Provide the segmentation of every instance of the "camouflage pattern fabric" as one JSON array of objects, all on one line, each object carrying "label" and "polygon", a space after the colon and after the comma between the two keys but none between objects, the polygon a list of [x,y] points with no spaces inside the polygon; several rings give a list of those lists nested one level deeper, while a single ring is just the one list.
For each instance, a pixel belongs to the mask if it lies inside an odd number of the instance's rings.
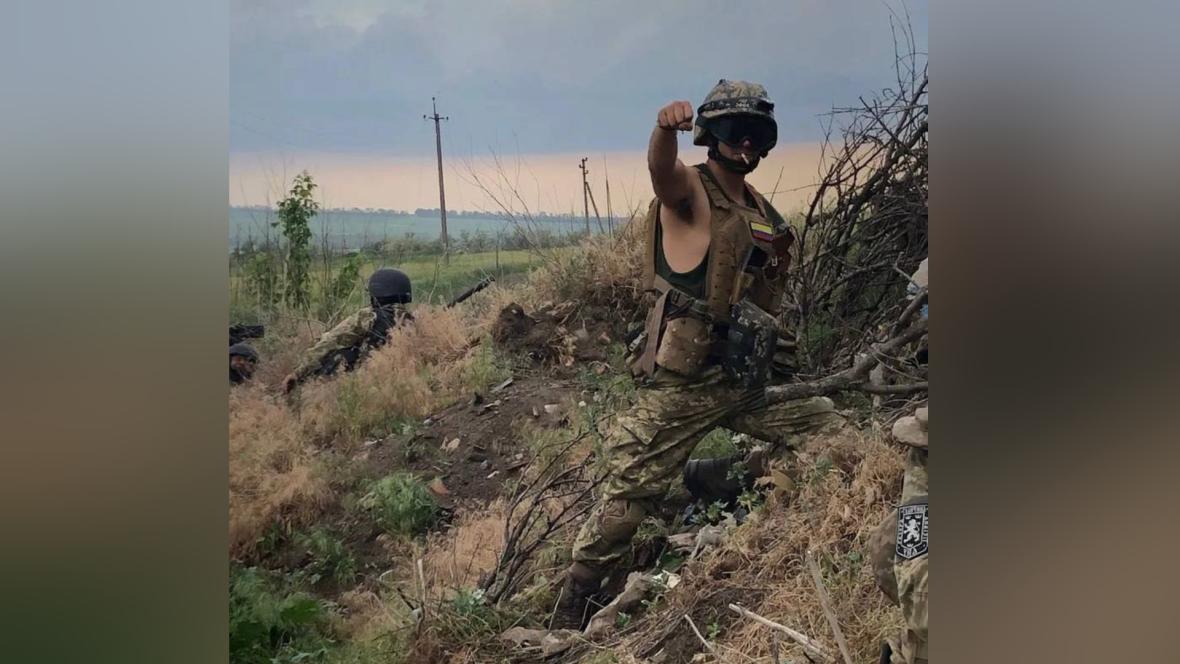
[{"label": "camouflage pattern fabric", "polygon": [[[871,537],[870,547],[877,581],[882,591],[901,608],[907,627],[897,638],[889,640],[892,651],[891,664],[925,664],[928,660],[928,545],[926,531],[929,487],[928,480],[928,445],[925,439],[927,409],[922,408],[920,417],[905,417],[894,426],[895,437],[910,446],[900,506],[876,528]],[[902,430],[920,424],[922,436],[916,438],[902,434]],[[908,547],[909,558],[900,554],[899,550],[906,549],[911,534],[920,547]],[[917,515],[907,519],[899,531],[899,515],[902,511]],[[920,536],[915,526],[919,522],[922,526]]]},{"label": "camouflage pattern fabric", "polygon": [[[376,311],[371,307],[365,307],[345,319],[323,335],[314,345],[303,354],[294,372],[298,380],[303,381],[318,371],[324,361],[330,354],[359,346],[365,341],[376,317]],[[406,315],[404,304],[393,305],[396,317],[400,319]]]},{"label": "camouflage pattern fabric", "polygon": [[770,101],[766,88],[760,84],[746,81],[721,79],[708,93],[698,110],[693,130],[693,144],[704,146],[707,142],[707,131],[705,125],[709,120],[731,114],[743,114],[760,115],[773,120],[773,102]]},{"label": "camouflage pattern fabric", "polygon": [[768,405],[763,388],[743,389],[726,380],[721,369],[715,366],[693,380],[661,368],[637,392],[636,404],[616,420],[607,433],[606,454],[611,473],[601,488],[599,502],[584,524],[574,543],[573,560],[603,571],[616,564],[629,553],[631,540],[643,519],[654,511],[673,482],[678,480],[689,457],[699,440],[719,425],[783,447],[792,447],[797,436],[843,422],[828,398],[818,397]]}]

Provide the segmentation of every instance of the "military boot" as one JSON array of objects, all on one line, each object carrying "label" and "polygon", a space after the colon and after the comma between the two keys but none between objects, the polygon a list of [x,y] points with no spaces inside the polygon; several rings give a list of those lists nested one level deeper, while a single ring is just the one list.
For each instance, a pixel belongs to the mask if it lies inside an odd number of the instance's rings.
[{"label": "military boot", "polygon": [[[693,499],[709,504],[717,500],[733,506],[744,489],[752,488],[755,480],[768,472],[769,453],[760,448],[756,448],[742,458],[734,457],[689,460],[686,464],[683,473],[683,481]],[[739,461],[744,464],[745,472],[736,476],[732,470]]]},{"label": "military boot", "polygon": [[552,629],[566,629],[581,630],[587,618],[587,609],[590,599],[598,590],[605,574],[582,563],[574,562],[568,570],[551,626]]}]

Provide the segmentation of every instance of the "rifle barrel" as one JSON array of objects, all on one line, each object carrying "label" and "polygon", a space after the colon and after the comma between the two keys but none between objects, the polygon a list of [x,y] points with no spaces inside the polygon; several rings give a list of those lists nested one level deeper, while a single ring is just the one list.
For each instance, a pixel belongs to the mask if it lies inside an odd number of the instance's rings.
[{"label": "rifle barrel", "polygon": [[469,288],[459,295],[446,305],[446,309],[461,303],[476,293],[486,288],[495,281],[494,277],[488,276],[473,286]]}]

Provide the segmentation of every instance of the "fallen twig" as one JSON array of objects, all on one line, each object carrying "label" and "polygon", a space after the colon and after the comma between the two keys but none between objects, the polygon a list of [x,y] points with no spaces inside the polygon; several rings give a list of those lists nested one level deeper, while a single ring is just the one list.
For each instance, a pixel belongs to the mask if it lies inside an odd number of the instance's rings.
[{"label": "fallen twig", "polygon": [[417,574],[420,587],[421,616],[421,620],[425,622],[427,609],[426,588],[423,567],[423,559],[419,558],[416,564]]},{"label": "fallen twig", "polygon": [[702,635],[688,614],[684,614],[684,618],[688,623],[694,633],[697,637],[710,653],[716,655],[716,652],[714,648]]},{"label": "fallen twig", "polygon": [[830,600],[825,588],[818,566],[811,551],[808,551],[806,557],[807,564],[820,601],[821,606],[836,638],[837,643],[844,660],[845,664],[852,664],[845,638],[830,605]]},{"label": "fallen twig", "polygon": [[763,617],[736,604],[729,604],[728,609],[742,616],[753,620],[764,625],[780,631],[785,634],[797,643],[811,656],[825,662],[834,664],[835,659],[821,648],[811,639],[802,633]]}]

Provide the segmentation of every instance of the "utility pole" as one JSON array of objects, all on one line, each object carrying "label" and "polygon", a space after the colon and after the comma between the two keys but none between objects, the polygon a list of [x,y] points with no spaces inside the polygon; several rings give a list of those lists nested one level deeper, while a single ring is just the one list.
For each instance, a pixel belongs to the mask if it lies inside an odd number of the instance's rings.
[{"label": "utility pole", "polygon": [[609,178],[605,154],[603,156],[606,197],[608,220],[608,227],[613,238],[615,231],[613,213],[611,206],[611,197],[609,183]]},{"label": "utility pole", "polygon": [[588,212],[589,208],[588,197],[588,188],[586,163],[587,158],[583,157],[579,165],[582,172],[583,188],[585,225],[586,229],[586,234],[590,235],[590,229]]},{"label": "utility pole", "polygon": [[429,116],[423,115],[424,119],[430,119],[434,121],[436,140],[436,148],[440,196],[441,238],[443,246],[444,263],[449,266],[449,244],[447,230],[444,180],[442,164],[441,147],[440,120],[449,120],[449,117],[440,117],[437,112],[435,97],[432,97],[432,108],[433,114]]}]

